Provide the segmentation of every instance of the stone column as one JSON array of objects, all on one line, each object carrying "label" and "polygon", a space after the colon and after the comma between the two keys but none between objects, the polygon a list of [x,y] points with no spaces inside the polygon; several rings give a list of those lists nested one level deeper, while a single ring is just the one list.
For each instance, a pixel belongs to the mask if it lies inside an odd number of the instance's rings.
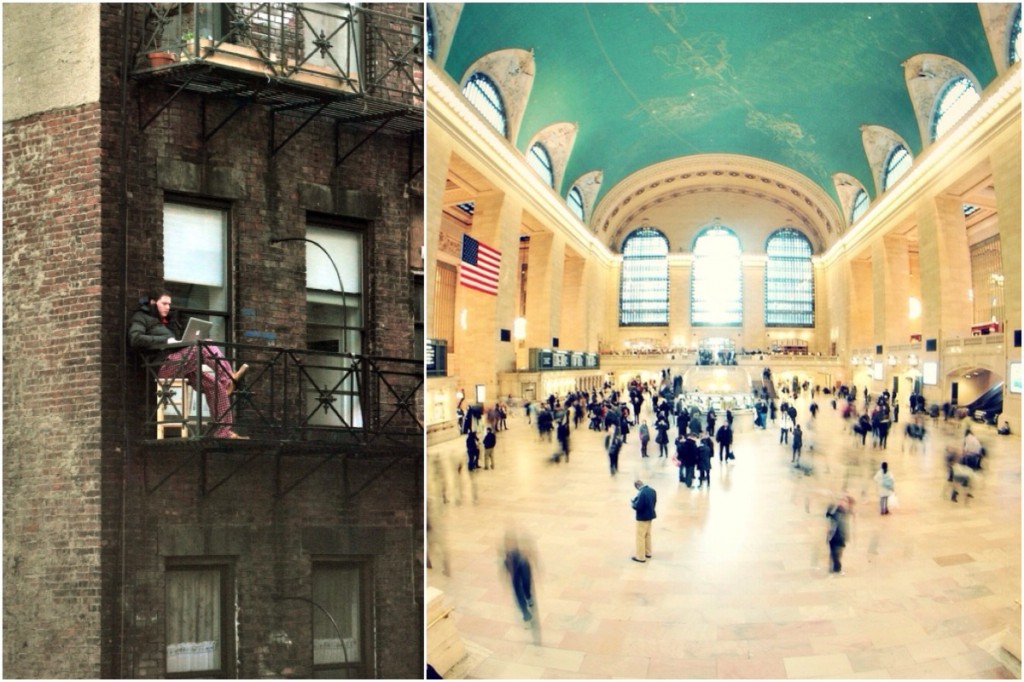
[{"label": "stone column", "polygon": [[[557,337],[560,332],[562,309],[579,304],[577,302],[565,300],[562,295],[563,274],[565,253],[565,243],[562,237],[549,232],[531,234],[528,261],[528,271],[526,289],[527,347],[551,347],[553,337]],[[560,348],[566,347],[560,340]]]},{"label": "stone column", "polygon": [[874,338],[877,343],[882,343],[887,350],[889,346],[909,343],[908,297],[909,293],[909,256],[907,239],[902,236],[888,235],[875,240],[872,246],[872,280],[874,315]]},{"label": "stone column", "polygon": [[469,402],[475,402],[475,386],[482,383],[486,388],[486,402],[496,400],[498,388],[497,373],[514,369],[514,348],[512,340],[502,342],[499,330],[506,329],[512,334],[518,279],[516,265],[522,209],[509,196],[497,191],[488,191],[476,195],[471,237],[501,252],[501,263],[498,294],[493,296],[461,285],[457,286],[456,305],[457,372]]},{"label": "stone column", "polygon": [[971,336],[970,327],[973,321],[973,307],[967,293],[971,286],[971,265],[962,202],[958,197],[940,196],[922,202],[917,209],[922,291],[922,329],[924,338],[939,338],[940,350],[943,339]]},{"label": "stone column", "polygon": [[875,345],[874,336],[874,325],[872,281],[872,265],[870,261],[851,258],[848,263],[849,296],[847,301],[848,309],[848,342],[850,347],[858,349]]}]

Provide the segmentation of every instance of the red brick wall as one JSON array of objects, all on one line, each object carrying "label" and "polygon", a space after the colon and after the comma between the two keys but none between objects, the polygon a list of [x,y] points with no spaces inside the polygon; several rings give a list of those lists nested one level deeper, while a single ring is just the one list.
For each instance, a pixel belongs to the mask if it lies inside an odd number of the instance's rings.
[{"label": "red brick wall", "polygon": [[[92,105],[4,123],[4,222],[3,226],[4,338],[3,442],[4,446],[4,671],[9,676],[56,677],[88,677],[100,675],[101,475],[101,346],[103,339],[100,219],[100,111]],[[61,655],[54,655],[52,643],[58,638],[62,643]]]}]

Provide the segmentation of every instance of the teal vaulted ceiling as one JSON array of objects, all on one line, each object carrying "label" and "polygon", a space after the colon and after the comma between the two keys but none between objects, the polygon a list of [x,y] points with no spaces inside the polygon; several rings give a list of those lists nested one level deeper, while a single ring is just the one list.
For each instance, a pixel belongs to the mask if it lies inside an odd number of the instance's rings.
[{"label": "teal vaulted ceiling", "polygon": [[[489,53],[506,48],[532,50],[535,66],[534,80],[514,145],[522,151],[539,130],[556,122],[575,122],[579,129],[558,192],[564,197],[574,179],[591,170],[602,170],[603,180],[596,204],[624,178],[654,164],[692,155],[741,155],[773,162],[804,176],[831,199],[839,216],[839,199],[831,176],[841,172],[856,177],[874,199],[875,185],[861,139],[861,125],[872,124],[890,128],[907,141],[914,156],[923,148],[901,63],[917,53],[935,53],[961,62],[985,88],[997,75],[976,3],[846,4],[775,3],[639,4],[465,3],[443,69],[460,83],[473,63]],[[816,252],[837,237],[820,234]]]}]

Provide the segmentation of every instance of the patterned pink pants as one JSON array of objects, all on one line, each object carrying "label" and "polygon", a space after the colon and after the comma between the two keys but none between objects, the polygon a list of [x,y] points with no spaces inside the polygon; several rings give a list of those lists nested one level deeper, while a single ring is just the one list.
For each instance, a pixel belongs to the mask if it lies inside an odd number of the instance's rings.
[{"label": "patterned pink pants", "polygon": [[164,379],[184,378],[194,390],[198,367],[196,363],[197,349],[201,347],[203,364],[213,369],[213,373],[201,372],[201,390],[211,410],[211,421],[220,422],[213,436],[218,438],[227,437],[232,431],[233,419],[227,390],[232,384],[231,367],[218,348],[214,346],[197,346],[193,345],[182,348],[171,353],[164,361],[157,373],[158,377]]}]

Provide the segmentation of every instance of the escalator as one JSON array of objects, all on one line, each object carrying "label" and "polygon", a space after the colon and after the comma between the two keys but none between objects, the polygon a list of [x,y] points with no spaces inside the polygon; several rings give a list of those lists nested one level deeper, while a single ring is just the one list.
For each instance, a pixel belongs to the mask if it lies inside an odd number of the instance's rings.
[{"label": "escalator", "polygon": [[995,424],[998,417],[1002,412],[1003,408],[1003,392],[1004,382],[998,382],[983,393],[977,398],[966,406],[969,414],[975,421],[991,424]]}]

